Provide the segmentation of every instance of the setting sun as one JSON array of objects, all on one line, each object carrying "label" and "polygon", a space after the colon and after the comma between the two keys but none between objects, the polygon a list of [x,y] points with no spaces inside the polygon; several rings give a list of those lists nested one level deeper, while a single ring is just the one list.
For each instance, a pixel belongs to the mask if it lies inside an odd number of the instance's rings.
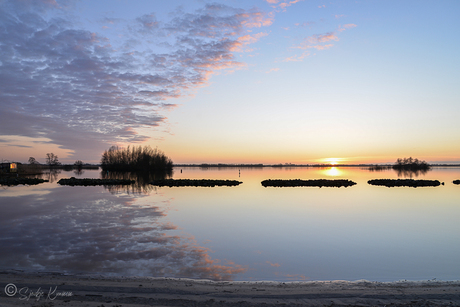
[{"label": "setting sun", "polygon": [[326,158],[321,160],[324,164],[336,165],[345,160],[342,158]]}]

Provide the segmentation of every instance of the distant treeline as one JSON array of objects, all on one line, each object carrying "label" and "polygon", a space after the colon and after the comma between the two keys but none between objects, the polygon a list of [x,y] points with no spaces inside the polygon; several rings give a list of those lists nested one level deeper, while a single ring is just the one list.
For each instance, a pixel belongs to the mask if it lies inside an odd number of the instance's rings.
[{"label": "distant treeline", "polygon": [[101,166],[103,170],[116,171],[144,171],[160,173],[167,173],[172,171],[173,164],[172,160],[161,151],[156,148],[154,150],[149,146],[141,147],[143,146],[129,146],[126,148],[120,148],[116,146],[112,146],[111,148],[103,153],[101,161]]}]

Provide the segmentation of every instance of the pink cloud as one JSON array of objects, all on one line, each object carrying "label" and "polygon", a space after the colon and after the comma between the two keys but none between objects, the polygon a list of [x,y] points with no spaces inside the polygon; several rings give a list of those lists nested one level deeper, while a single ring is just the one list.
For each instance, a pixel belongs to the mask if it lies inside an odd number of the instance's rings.
[{"label": "pink cloud", "polygon": [[270,70],[266,72],[267,74],[272,72],[276,72],[279,71],[279,68],[271,68]]},{"label": "pink cloud", "polygon": [[337,31],[340,32],[342,32],[348,29],[350,29],[358,26],[355,24],[346,24],[342,26],[339,25],[339,27]]},{"label": "pink cloud", "polygon": [[315,45],[310,47],[318,50],[325,50],[330,48],[334,45],[333,44],[330,44],[326,45]]},{"label": "pink cloud", "polygon": [[274,15],[275,14],[271,13],[266,14],[261,12],[256,12],[252,13],[248,13],[240,14],[239,17],[247,19],[242,22],[242,25],[249,28],[255,27],[259,27],[269,26],[273,23],[274,19]]},{"label": "pink cloud", "polygon": [[[300,44],[300,45],[292,47],[294,49],[308,49],[325,50],[333,47],[333,44],[327,42],[335,41],[339,41],[338,33],[340,33],[348,29],[358,26],[354,24],[344,24],[346,25],[339,26],[337,30],[333,32],[329,32],[324,34],[317,34],[306,37]],[[283,60],[287,62],[292,61],[300,61],[310,54],[305,52],[300,55],[293,55]]]},{"label": "pink cloud", "polygon": [[282,9],[286,9],[285,8],[301,1],[304,1],[302,0],[292,0],[294,1],[284,2],[279,5]]},{"label": "pink cloud", "polygon": [[238,42],[239,42],[242,44],[251,44],[257,42],[260,38],[268,35],[268,33],[263,32],[252,35],[245,35],[238,38]]},{"label": "pink cloud", "polygon": [[310,54],[310,52],[305,52],[300,55],[294,55],[290,57],[284,59],[283,62],[292,62],[303,61],[304,58],[309,56]]},{"label": "pink cloud", "polygon": [[294,4],[305,0],[294,0],[290,1],[282,0],[265,0],[274,8],[279,8],[282,10],[286,10],[286,8]]},{"label": "pink cloud", "polygon": [[267,262],[270,266],[275,267],[280,267],[281,265],[277,263],[271,263],[270,261],[266,261],[266,264]]},{"label": "pink cloud", "polygon": [[337,36],[336,36],[334,32],[329,32],[329,33],[317,35],[313,35],[309,37],[306,38],[306,41],[310,43],[320,43],[327,42],[332,40],[337,41],[339,40]]}]

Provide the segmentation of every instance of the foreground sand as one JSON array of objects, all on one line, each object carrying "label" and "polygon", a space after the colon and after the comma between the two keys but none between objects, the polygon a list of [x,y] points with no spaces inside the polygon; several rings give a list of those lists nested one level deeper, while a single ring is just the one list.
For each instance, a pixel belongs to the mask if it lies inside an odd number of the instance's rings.
[{"label": "foreground sand", "polygon": [[[58,306],[119,307],[142,306],[460,306],[460,281],[450,282],[435,281],[382,283],[362,281],[352,282],[341,281],[325,282],[291,282],[287,283],[269,282],[214,282],[206,280],[175,279],[169,278],[102,278],[74,276],[47,273],[28,274],[17,272],[0,272],[0,306],[28,306],[53,307]],[[23,295],[18,293],[10,297],[6,295],[5,288],[9,284],[8,291],[20,290]],[[58,292],[70,296],[55,297]],[[24,295],[32,293],[30,298]],[[24,287],[28,287],[28,293]]]}]

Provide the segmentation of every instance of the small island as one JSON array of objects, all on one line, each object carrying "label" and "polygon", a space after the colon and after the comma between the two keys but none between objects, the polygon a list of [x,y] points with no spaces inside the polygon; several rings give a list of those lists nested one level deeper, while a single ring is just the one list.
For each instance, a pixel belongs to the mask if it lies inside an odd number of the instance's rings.
[{"label": "small island", "polygon": [[273,180],[269,179],[261,182],[262,186],[267,187],[300,187],[304,186],[311,187],[346,187],[356,185],[356,183],[350,180],[346,179],[337,179],[333,180],[323,179],[315,179],[309,180],[293,179],[287,180],[277,179]]},{"label": "small island", "polygon": [[453,182],[454,184],[459,185],[460,184],[460,180],[454,180]]},{"label": "small island", "polygon": [[5,178],[0,178],[0,185],[14,186],[15,185],[35,185],[46,182],[50,182],[47,180],[36,178],[13,177],[7,177]]},{"label": "small island", "polygon": [[391,187],[415,187],[413,188],[420,187],[435,187],[441,185],[440,181],[436,180],[425,180],[403,179],[374,179],[368,181],[368,184],[373,185]]},{"label": "small island", "polygon": [[66,178],[60,179],[57,183],[61,185],[76,186],[89,186],[110,185],[129,185],[134,183],[135,181],[134,180],[120,179],[105,179],[83,178],[78,178],[73,177],[69,178]]},{"label": "small island", "polygon": [[410,171],[414,172],[419,171],[427,171],[431,169],[431,167],[427,162],[419,160],[416,158],[408,157],[410,158],[403,158],[405,159],[398,158],[396,162],[392,167],[394,170],[405,171]]},{"label": "small island", "polygon": [[224,180],[202,179],[158,179],[160,180],[155,180],[149,183],[156,186],[181,187],[188,186],[203,187],[226,186],[237,186],[243,182],[235,180]]}]

